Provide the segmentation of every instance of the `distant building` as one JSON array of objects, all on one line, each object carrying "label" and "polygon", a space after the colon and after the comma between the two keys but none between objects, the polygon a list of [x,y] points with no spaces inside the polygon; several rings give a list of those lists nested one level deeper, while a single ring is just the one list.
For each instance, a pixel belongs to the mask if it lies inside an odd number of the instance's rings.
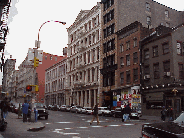
[{"label": "distant building", "polygon": [[39,88],[39,92],[35,95],[37,96],[32,98],[35,99],[37,99],[37,102],[41,102],[44,103],[45,95],[45,69],[46,69],[54,64],[55,64],[65,58],[66,57],[54,55],[47,53],[43,52],[42,64],[38,64],[40,65],[36,68],[36,71],[35,78],[33,78],[33,68],[27,68],[23,65],[33,65],[33,63],[28,62],[28,57],[26,57],[24,61],[20,64],[19,68],[18,79],[18,84],[17,89],[18,93],[17,97],[19,100],[19,101],[23,102],[25,96],[29,101],[31,96],[29,92],[26,92],[26,89],[25,89],[27,85],[35,85],[34,83],[35,81],[37,86],[38,84]]},{"label": "distant building", "polygon": [[15,70],[15,67],[16,59],[7,59],[3,67],[3,74],[2,87],[2,91],[8,93],[9,95],[7,96],[11,97],[12,95],[12,79],[11,81],[12,76],[12,72],[16,71]]}]

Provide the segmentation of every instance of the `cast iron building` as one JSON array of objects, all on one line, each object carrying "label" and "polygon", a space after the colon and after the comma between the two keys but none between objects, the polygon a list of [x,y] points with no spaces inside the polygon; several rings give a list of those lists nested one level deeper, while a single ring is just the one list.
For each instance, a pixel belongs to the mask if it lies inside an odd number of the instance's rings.
[{"label": "cast iron building", "polygon": [[83,10],[79,13],[77,18],[73,24],[67,29],[68,33],[68,49],[67,66],[68,82],[67,82],[71,93],[69,101],[70,104],[75,104],[83,106],[93,106],[98,102],[99,92],[99,59],[100,37],[100,33],[101,25],[100,27],[101,8],[101,4],[97,3],[96,7],[95,5],[91,10]]}]

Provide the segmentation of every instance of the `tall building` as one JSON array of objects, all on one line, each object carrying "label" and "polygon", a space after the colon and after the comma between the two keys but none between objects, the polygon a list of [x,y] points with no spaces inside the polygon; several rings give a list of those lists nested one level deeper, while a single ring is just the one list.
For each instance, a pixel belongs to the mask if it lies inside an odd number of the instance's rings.
[{"label": "tall building", "polygon": [[69,88],[71,94],[70,95],[69,104],[75,104],[83,106],[88,106],[92,107],[98,102],[99,96],[99,84],[100,86],[99,79],[99,57],[100,39],[101,35],[100,34],[101,24],[100,26],[101,14],[101,4],[97,3],[96,7],[95,5],[91,10],[81,10],[76,19],[74,23],[68,29],[67,27],[68,35],[68,49],[67,54],[68,52],[67,61],[67,70],[68,80],[67,84]]},{"label": "tall building", "polygon": [[118,84],[119,80],[114,79],[119,75],[118,68],[118,47],[121,47],[118,44],[118,39],[115,33],[121,30],[132,23],[136,21],[141,22],[142,26],[150,29],[154,28],[161,24],[168,27],[172,27],[176,26],[184,21],[184,12],[181,12],[168,7],[157,2],[152,0],[126,0],[128,1],[122,0],[102,0],[101,3],[102,6],[101,11],[101,31],[102,37],[100,51],[100,68],[102,76],[101,75],[100,82],[101,85],[100,90],[102,94],[100,101],[101,106],[106,100],[107,107],[109,104],[112,108],[113,104],[113,93],[119,92]]}]

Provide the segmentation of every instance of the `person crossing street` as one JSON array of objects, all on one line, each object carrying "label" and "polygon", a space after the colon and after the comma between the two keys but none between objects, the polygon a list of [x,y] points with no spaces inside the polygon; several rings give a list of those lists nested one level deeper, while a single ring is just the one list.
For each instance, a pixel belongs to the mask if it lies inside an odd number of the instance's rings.
[{"label": "person crossing street", "polygon": [[93,117],[90,123],[91,126],[95,118],[97,119],[97,125],[99,125],[100,124],[98,114],[98,104],[96,104],[93,110],[94,112],[93,113]]}]

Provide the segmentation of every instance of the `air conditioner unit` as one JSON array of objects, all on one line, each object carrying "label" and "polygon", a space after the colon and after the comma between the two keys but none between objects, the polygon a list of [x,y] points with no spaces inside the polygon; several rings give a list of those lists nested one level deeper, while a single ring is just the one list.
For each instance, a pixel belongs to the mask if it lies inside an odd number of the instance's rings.
[{"label": "air conditioner unit", "polygon": [[124,66],[124,63],[121,63],[121,66]]},{"label": "air conditioner unit", "polygon": [[144,75],[144,79],[150,79],[150,75]]},{"label": "air conditioner unit", "polygon": [[170,72],[167,72],[166,75],[169,76],[170,76]]}]

